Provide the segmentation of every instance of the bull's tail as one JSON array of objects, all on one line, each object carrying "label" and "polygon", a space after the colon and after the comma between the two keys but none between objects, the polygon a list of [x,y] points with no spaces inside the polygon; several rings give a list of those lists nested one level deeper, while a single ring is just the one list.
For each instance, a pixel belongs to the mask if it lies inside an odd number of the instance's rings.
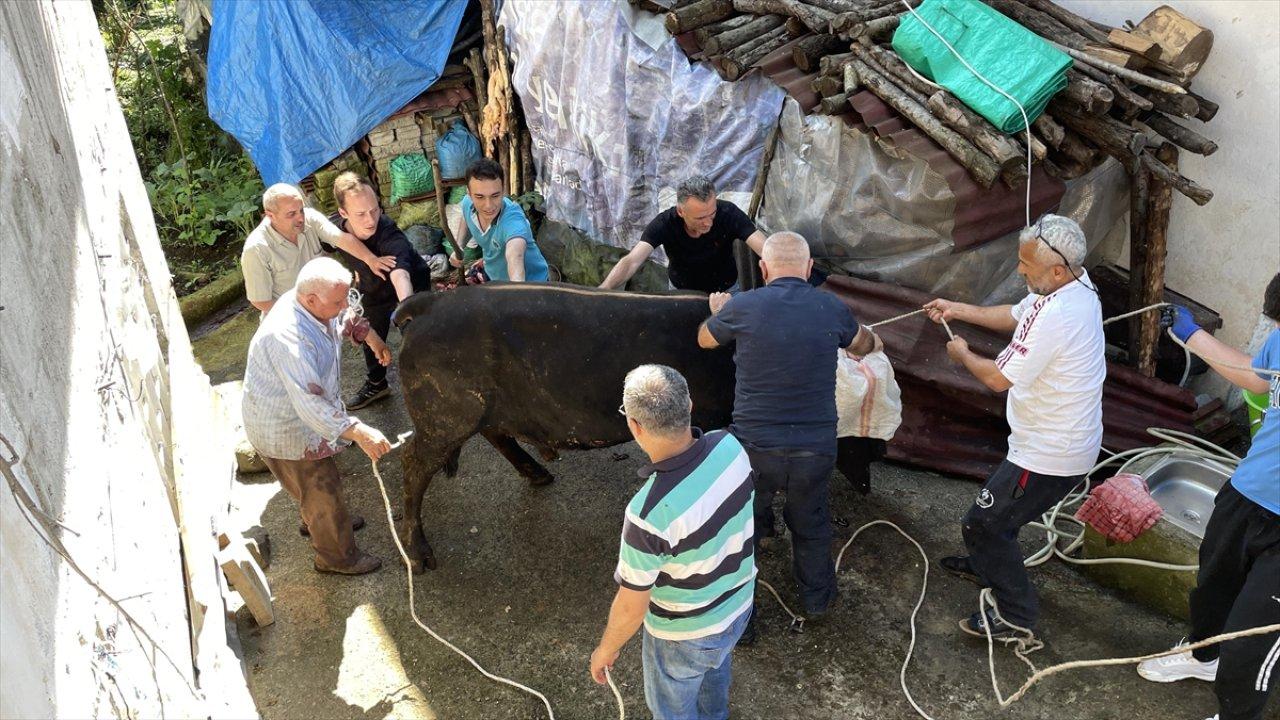
[{"label": "bull's tail", "polygon": [[461,450],[461,446],[452,452],[446,461],[443,470],[446,476],[451,478],[456,476],[458,472]]},{"label": "bull's tail", "polygon": [[433,296],[437,294],[430,290],[423,290],[408,297],[398,305],[392,313],[391,322],[393,326],[402,329],[414,318],[426,312],[429,309]]}]

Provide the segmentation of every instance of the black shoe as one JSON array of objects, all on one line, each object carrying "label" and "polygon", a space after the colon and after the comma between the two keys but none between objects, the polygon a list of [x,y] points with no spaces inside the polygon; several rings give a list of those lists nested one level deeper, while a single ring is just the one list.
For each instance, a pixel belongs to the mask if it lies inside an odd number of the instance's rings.
[{"label": "black shoe", "polygon": [[938,564],[942,569],[955,576],[973,583],[984,588],[987,586],[972,568],[970,558],[966,556],[949,556],[941,559]]},{"label": "black shoe", "polygon": [[833,587],[827,603],[821,609],[805,609],[804,615],[806,624],[821,625],[831,615],[833,610],[839,605],[839,591],[837,587]]},{"label": "black shoe", "polygon": [[985,616],[975,613],[966,619],[959,621],[959,626],[962,631],[970,635],[981,638],[987,638],[986,624],[990,624],[992,640],[1012,640],[1027,636],[1023,632],[1008,625],[996,617],[993,610],[987,609]]},{"label": "black shoe", "polygon": [[346,406],[348,410],[357,410],[389,396],[389,385],[384,382],[378,386],[367,380],[360,389],[350,398],[346,402]]}]

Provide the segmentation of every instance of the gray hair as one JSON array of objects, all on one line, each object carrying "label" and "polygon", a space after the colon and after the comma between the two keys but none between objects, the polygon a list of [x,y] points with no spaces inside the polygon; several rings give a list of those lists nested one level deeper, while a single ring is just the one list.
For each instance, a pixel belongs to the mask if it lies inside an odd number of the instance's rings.
[{"label": "gray hair", "polygon": [[306,263],[299,271],[295,285],[296,293],[300,295],[311,294],[317,294],[338,286],[350,286],[352,282],[352,273],[333,258],[325,257],[318,257]]},{"label": "gray hair", "polygon": [[781,267],[796,267],[804,265],[810,258],[810,248],[805,238],[797,233],[789,231],[781,231],[769,236],[766,240],[763,247],[762,258],[767,265]]},{"label": "gray hair", "polygon": [[651,433],[662,436],[677,435],[690,427],[690,398],[686,380],[679,372],[665,365],[648,364],[636,367],[627,374],[624,382],[623,405],[628,417],[634,419]]},{"label": "gray hair", "polygon": [[289,183],[276,183],[271,186],[265,191],[262,199],[263,209],[267,211],[274,211],[280,199],[286,197],[295,198],[305,203],[305,197],[299,188]]},{"label": "gray hair", "polygon": [[695,175],[685,180],[677,187],[676,196],[677,205],[683,205],[689,198],[694,197],[705,202],[710,200],[715,196],[716,192],[714,185],[708,177],[701,175]]},{"label": "gray hair", "polygon": [[1037,244],[1035,251],[1039,259],[1047,265],[1058,264],[1065,258],[1070,269],[1080,269],[1085,259],[1088,250],[1086,238],[1082,230],[1076,222],[1069,218],[1052,214],[1045,214],[1033,225],[1022,230],[1019,235],[1019,241],[1023,244],[1033,242]]}]

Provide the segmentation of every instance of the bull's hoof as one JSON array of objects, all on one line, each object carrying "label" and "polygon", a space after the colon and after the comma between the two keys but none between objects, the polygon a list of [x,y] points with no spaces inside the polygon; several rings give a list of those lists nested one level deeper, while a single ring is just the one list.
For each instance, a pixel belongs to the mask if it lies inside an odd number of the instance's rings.
[{"label": "bull's hoof", "polygon": [[531,487],[541,487],[551,484],[555,479],[554,475],[548,473],[531,476],[527,478]]},{"label": "bull's hoof", "polygon": [[429,550],[424,557],[410,557],[410,567],[414,575],[421,575],[427,570],[435,570],[437,567],[437,561],[432,553]]}]

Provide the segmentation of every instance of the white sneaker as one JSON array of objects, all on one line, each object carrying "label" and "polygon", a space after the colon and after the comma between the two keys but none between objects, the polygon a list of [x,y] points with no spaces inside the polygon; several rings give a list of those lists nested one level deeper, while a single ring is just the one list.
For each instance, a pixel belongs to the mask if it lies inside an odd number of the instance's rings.
[{"label": "white sneaker", "polygon": [[[1188,679],[1198,679],[1212,682],[1215,678],[1218,665],[1218,658],[1208,662],[1197,661],[1189,650],[1180,653],[1144,661],[1138,664],[1137,671],[1140,676],[1150,681],[1165,683]],[[1186,642],[1180,642],[1176,647],[1183,647]]]}]

